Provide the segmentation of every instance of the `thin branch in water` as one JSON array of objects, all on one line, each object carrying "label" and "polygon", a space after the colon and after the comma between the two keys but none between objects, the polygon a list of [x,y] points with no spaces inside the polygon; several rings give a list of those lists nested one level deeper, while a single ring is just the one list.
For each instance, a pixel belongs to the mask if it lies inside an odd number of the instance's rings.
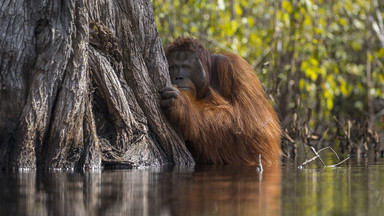
[{"label": "thin branch in water", "polygon": [[[349,159],[349,157],[341,161],[340,161],[340,157],[337,154],[332,148],[328,146],[328,147],[323,148],[318,151],[316,151],[312,146],[311,149],[315,155],[314,157],[310,159],[305,161],[300,165],[299,164],[298,168],[301,169],[306,165],[314,161],[318,158],[322,163],[324,166],[325,167],[335,167],[340,165]],[[334,164],[330,165],[326,165],[319,154],[322,150],[323,151],[327,149],[330,149],[336,156],[340,162],[339,163]]]},{"label": "thin branch in water", "polygon": [[343,160],[336,164],[330,165],[328,166],[331,167],[335,167],[340,165],[349,159],[349,157],[347,157],[347,158]]},{"label": "thin branch in water", "polygon": [[301,169],[306,165],[315,160],[320,156],[318,155],[317,155],[312,158],[303,162],[302,164],[297,167],[300,169]]},{"label": "thin branch in water", "polygon": [[[325,147],[321,149],[318,151],[317,152],[318,153],[319,153],[327,149],[329,149],[335,154],[339,161],[340,161],[340,159],[336,152],[330,147],[328,146],[329,147]],[[314,158],[320,157],[320,156],[315,153],[316,152],[315,149],[312,147],[311,146],[311,151],[317,156]],[[309,150],[305,152],[306,156],[307,154]],[[313,158],[309,159],[312,160]]]},{"label": "thin branch in water", "polygon": [[319,150],[318,153],[322,152],[323,150],[330,149],[336,156],[339,161],[340,161],[340,159],[336,152],[330,147],[329,146],[322,149]]},{"label": "thin branch in water", "polygon": [[310,147],[313,153],[317,156],[318,156],[319,159],[324,166],[326,166],[326,165],[318,153],[315,149],[314,147]]}]

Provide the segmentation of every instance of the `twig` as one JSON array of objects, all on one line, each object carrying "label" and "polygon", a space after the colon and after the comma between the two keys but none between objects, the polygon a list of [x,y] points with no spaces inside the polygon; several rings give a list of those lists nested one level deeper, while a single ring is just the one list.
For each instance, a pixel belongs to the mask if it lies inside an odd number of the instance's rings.
[{"label": "twig", "polygon": [[212,43],[216,46],[219,47],[225,51],[230,52],[236,52],[238,55],[238,51],[236,50],[234,50],[227,46],[225,44],[211,38],[204,34],[199,34],[199,38],[200,38],[208,42]]},{"label": "twig", "polygon": [[311,162],[318,158],[319,156],[320,155],[316,155],[316,156],[310,159],[303,162],[298,168],[301,169],[306,165]]},{"label": "twig", "polygon": [[[319,143],[321,145],[325,137],[325,134],[327,134],[329,130],[329,128],[327,128],[324,132],[322,136],[318,142],[317,146]],[[320,149],[319,153],[321,151]]]},{"label": "twig", "polygon": [[283,131],[282,133],[282,137],[292,143],[295,143],[295,139],[294,141],[293,138],[292,139],[286,131]]},{"label": "twig", "polygon": [[349,159],[349,157],[347,157],[347,158],[340,162],[336,164],[330,165],[328,166],[331,167],[335,167],[340,165]]},{"label": "twig", "polygon": [[272,49],[270,45],[269,47],[268,47],[264,50],[263,51],[261,55],[256,59],[254,64],[252,64],[252,67],[255,68],[259,65],[264,58],[270,53],[271,53]]},{"label": "twig", "polygon": [[335,154],[339,161],[340,159],[340,158],[337,154],[332,148],[328,146],[328,147],[323,148],[318,151],[316,151],[312,146],[311,148],[312,152],[316,155],[314,157],[310,159],[305,161],[300,165],[299,164],[298,168],[301,169],[306,165],[310,163],[318,158],[324,166],[325,167],[335,167],[340,165],[349,159],[349,157],[335,164],[330,165],[326,165],[320,156],[319,153],[324,150],[329,149]]},{"label": "twig", "polygon": [[317,156],[318,156],[319,159],[324,166],[326,166],[326,165],[319,155],[317,151],[316,153],[316,149],[315,151],[314,147],[310,147],[313,153]]},{"label": "twig", "polygon": [[372,27],[377,36],[377,37],[381,43],[382,47],[384,47],[384,38],[383,34],[384,30],[383,18],[379,9],[379,5],[377,0],[373,0],[374,7],[376,8],[376,17],[378,21],[375,20],[371,14],[369,17],[369,19],[372,23]]},{"label": "twig", "polygon": [[343,126],[335,116],[333,116],[333,118],[339,127],[339,129],[343,130],[344,133],[347,134],[347,132],[344,128]]},{"label": "twig", "polygon": [[384,110],[383,108],[380,112],[376,113],[376,118],[378,118],[383,115],[384,115]]},{"label": "twig", "polygon": [[322,152],[324,150],[329,149],[335,154],[339,161],[340,161],[340,159],[336,152],[330,147],[329,146],[322,149],[319,150],[318,153]]}]

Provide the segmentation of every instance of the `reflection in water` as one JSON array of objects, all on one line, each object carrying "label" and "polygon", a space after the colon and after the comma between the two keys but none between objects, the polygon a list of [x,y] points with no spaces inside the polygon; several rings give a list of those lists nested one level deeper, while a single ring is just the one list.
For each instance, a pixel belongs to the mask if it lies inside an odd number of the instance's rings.
[{"label": "reflection in water", "polygon": [[174,210],[175,215],[182,215],[189,212],[193,215],[267,215],[267,213],[271,215],[279,215],[281,190],[280,185],[280,166],[273,167],[265,170],[261,179],[255,168],[221,167],[208,167],[204,167],[197,168],[195,172],[188,176],[184,177],[186,181],[181,181],[177,184],[175,196],[176,202],[172,207]]},{"label": "reflection in water", "polygon": [[232,167],[198,166],[194,168],[172,168],[137,170],[111,170],[98,173],[72,173],[60,172],[38,173],[34,172],[18,173],[0,173],[0,215],[268,215],[279,215],[280,203],[280,167],[264,170],[261,182],[255,167]]},{"label": "reflection in water", "polygon": [[339,168],[307,168],[299,170],[296,165],[291,164],[265,169],[261,179],[254,167],[208,166],[199,166],[188,168],[164,168],[137,170],[108,170],[101,172],[74,173],[62,172],[0,172],[0,215],[180,215],[381,215],[384,210],[384,160],[366,165],[364,162],[350,162]]},{"label": "reflection in water", "polygon": [[378,215],[383,215],[384,209],[384,162],[382,158],[380,162],[368,163],[364,161],[350,161],[345,167],[331,168],[325,168],[297,170],[293,165],[284,167],[282,174],[284,180],[282,186],[282,209],[283,215]]}]

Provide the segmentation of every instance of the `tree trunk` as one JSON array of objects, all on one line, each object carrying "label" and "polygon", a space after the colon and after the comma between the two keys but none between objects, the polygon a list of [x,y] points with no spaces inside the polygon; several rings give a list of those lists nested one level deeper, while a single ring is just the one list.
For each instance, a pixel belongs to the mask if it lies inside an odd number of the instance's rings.
[{"label": "tree trunk", "polygon": [[173,164],[192,164],[193,160],[183,142],[166,120],[159,106],[159,90],[170,84],[166,62],[160,38],[156,29],[150,0],[91,0],[87,1],[77,0],[53,1],[6,0],[0,4],[0,162],[2,167],[11,168],[98,168],[104,165],[118,165],[131,166]]}]

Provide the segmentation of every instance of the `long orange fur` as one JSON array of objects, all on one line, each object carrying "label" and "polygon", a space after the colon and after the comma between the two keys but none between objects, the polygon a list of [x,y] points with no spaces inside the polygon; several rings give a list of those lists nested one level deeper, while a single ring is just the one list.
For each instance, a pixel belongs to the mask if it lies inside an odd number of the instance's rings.
[{"label": "long orange fur", "polygon": [[[201,61],[208,76],[206,90],[198,96],[196,91],[180,91],[179,96],[171,106],[169,116],[170,120],[179,127],[196,160],[200,162],[206,162],[219,164],[234,163],[254,165],[258,163],[258,155],[262,154],[262,163],[266,165],[277,162],[281,154],[280,141],[281,131],[276,113],[266,98],[265,93],[259,80],[250,65],[242,58],[234,54],[223,54],[214,56],[210,53],[196,40],[189,38],[180,38],[167,47],[166,54],[179,50],[194,50]],[[215,90],[210,85],[210,78],[216,71],[220,89]]]}]

